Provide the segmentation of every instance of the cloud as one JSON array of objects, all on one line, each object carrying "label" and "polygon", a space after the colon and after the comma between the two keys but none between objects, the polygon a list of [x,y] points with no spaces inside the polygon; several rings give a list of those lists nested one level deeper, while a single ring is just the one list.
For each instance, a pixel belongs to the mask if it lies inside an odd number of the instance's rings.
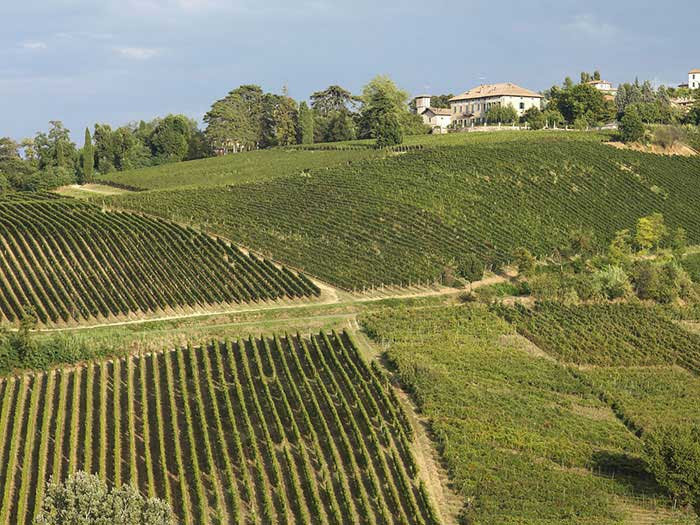
[{"label": "cloud", "polygon": [[21,44],[21,47],[26,50],[37,51],[47,49],[47,44],[43,42],[39,41],[26,41]]},{"label": "cloud", "polygon": [[565,32],[577,38],[600,43],[608,43],[612,41],[619,35],[620,31],[615,25],[601,20],[593,14],[578,14],[571,21],[564,25]]},{"label": "cloud", "polygon": [[161,50],[153,48],[133,47],[118,47],[114,49],[116,53],[125,58],[133,60],[140,60],[142,61],[149,60],[161,54]]}]

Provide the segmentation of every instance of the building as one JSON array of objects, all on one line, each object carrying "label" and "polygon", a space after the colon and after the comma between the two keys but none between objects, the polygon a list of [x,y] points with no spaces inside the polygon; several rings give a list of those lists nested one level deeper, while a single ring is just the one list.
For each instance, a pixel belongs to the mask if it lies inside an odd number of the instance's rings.
[{"label": "building", "polygon": [[603,80],[592,80],[587,82],[587,84],[592,86],[603,93],[606,97],[609,96],[613,98],[617,95],[617,89],[613,87],[613,84],[607,81]]},{"label": "building", "polygon": [[520,117],[529,109],[534,108],[541,109],[543,96],[539,94],[511,83],[499,83],[488,85],[481,85],[451,99],[450,100],[452,124],[459,127],[485,123],[488,110],[495,105],[513,106]]},{"label": "building", "polygon": [[431,100],[431,95],[420,95],[414,98],[416,110],[416,113],[422,117],[424,123],[431,126],[433,132],[443,133],[446,132],[452,121],[451,112],[449,108],[434,108],[430,106]]},{"label": "building", "polygon": [[691,90],[700,89],[700,69],[692,69],[688,74],[688,88]]}]

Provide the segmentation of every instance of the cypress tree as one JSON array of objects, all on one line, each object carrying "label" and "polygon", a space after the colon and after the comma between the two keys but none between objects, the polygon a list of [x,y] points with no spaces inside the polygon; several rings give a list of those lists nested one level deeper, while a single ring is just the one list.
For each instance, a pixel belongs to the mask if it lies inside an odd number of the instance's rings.
[{"label": "cypress tree", "polygon": [[314,123],[313,114],[306,102],[301,102],[299,109],[299,131],[298,142],[301,144],[312,144],[314,141]]},{"label": "cypress tree", "polygon": [[85,141],[83,149],[83,182],[90,182],[93,180],[94,168],[94,148],[92,142],[90,131],[86,127],[85,134]]}]

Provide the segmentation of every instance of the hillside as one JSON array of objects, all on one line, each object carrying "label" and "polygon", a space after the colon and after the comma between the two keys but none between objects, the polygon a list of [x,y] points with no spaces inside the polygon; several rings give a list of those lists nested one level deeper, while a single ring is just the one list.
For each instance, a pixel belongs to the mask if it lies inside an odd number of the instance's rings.
[{"label": "hillside", "polygon": [[[697,380],[680,371],[651,379],[659,368],[597,368],[580,372],[554,360],[557,354],[546,353],[515,333],[514,328],[481,305],[428,308],[397,305],[362,315],[362,323],[395,370],[400,383],[412,393],[437,440],[453,480],[465,502],[463,513],[468,523],[499,524],[584,524],[696,523],[693,513],[678,511],[643,468],[641,440],[629,429],[604,400],[603,392],[610,395],[609,402],[623,401],[626,413],[642,423],[656,417],[659,425],[693,411],[697,397],[672,401],[672,396],[687,384],[689,396],[697,394]],[[583,343],[583,336],[564,322],[554,324],[553,331],[562,330]],[[666,401],[679,414],[668,414],[661,408]],[[638,337],[651,347],[655,341],[646,333]],[[662,383],[673,376],[673,386]]]},{"label": "hillside", "polygon": [[56,324],[92,321],[149,315],[185,308],[198,310],[210,306],[316,295],[320,292],[309,280],[198,233],[158,219],[147,218],[132,214],[103,212],[99,207],[74,200],[47,195],[11,195],[0,197],[0,264],[0,319],[13,324],[23,317],[27,306],[32,306],[41,324]]},{"label": "hillside", "polygon": [[103,199],[111,205],[140,211],[170,219],[191,222],[342,287],[356,289],[390,283],[403,284],[440,280],[444,267],[472,252],[486,265],[497,267],[509,261],[515,248],[525,247],[542,257],[566,246],[573,231],[593,232],[596,246],[606,245],[618,229],[633,228],[640,217],[656,212],[662,213],[671,228],[683,226],[691,243],[700,243],[700,209],[695,205],[700,197],[700,158],[667,157],[617,150],[601,143],[599,134],[522,134],[520,140],[505,132],[474,137],[460,146],[433,147],[261,182],[222,187],[144,192]]},{"label": "hillside", "polygon": [[170,502],[182,524],[234,523],[366,523],[429,525],[437,524],[411,450],[412,430],[385,379],[364,363],[347,334],[320,334],[303,337],[275,337],[215,343],[207,347],[183,349],[118,360],[92,363],[72,369],[0,380],[0,438],[4,444],[0,466],[0,523],[29,523],[42,501],[44,480],[80,470],[97,473],[111,483],[132,482],[144,493]]},{"label": "hillside", "polygon": [[125,172],[117,172],[98,177],[96,182],[141,189],[162,189],[178,187],[211,186],[246,183],[299,174],[314,169],[327,168],[378,155],[373,149],[316,151],[288,150],[278,149],[257,151],[193,161],[166,164],[159,166]]}]

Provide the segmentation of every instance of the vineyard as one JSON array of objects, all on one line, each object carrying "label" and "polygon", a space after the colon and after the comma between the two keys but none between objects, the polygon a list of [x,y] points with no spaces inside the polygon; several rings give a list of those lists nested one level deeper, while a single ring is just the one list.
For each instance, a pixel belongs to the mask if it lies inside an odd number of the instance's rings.
[{"label": "vineyard", "polygon": [[[588,382],[535,349],[506,322],[481,305],[424,308],[407,306],[388,307],[365,313],[361,319],[367,332],[385,352],[403,386],[411,392],[430,423],[454,483],[467,503],[463,513],[466,523],[542,524],[696,523],[693,513],[674,512],[670,499],[650,481],[640,460],[642,442],[619,421]],[[678,401],[690,410],[692,401]]]},{"label": "vineyard", "polygon": [[302,151],[269,150],[249,152],[194,161],[176,163],[125,172],[118,172],[100,176],[96,182],[112,184],[118,187],[145,189],[163,189],[190,186],[213,186],[261,181],[283,176],[299,175],[313,169],[323,169],[379,155],[380,153],[364,148],[362,150]]},{"label": "vineyard", "polygon": [[660,211],[669,227],[685,227],[690,243],[700,243],[700,209],[695,205],[700,197],[700,158],[665,157],[615,149],[595,141],[587,135],[523,135],[523,140],[472,140],[468,145],[428,148],[397,155],[384,156],[262,182],[223,187],[144,192],[104,199],[111,205],[196,224],[341,287],[356,290],[383,284],[406,284],[440,281],[446,266],[457,263],[468,254],[474,254],[487,266],[499,266],[510,261],[515,248],[526,247],[539,256],[549,256],[568,243],[573,231],[592,231],[597,248],[605,247],[618,229],[634,229],[638,218]]},{"label": "vineyard", "polygon": [[695,373],[700,373],[700,336],[690,333],[652,308],[631,304],[598,304],[575,306],[567,306],[551,302],[538,302],[532,310],[521,306],[509,307],[497,307],[497,311],[505,318],[514,324],[520,332],[540,347],[564,362],[586,365],[611,366],[643,366],[677,364]]},{"label": "vineyard", "polygon": [[0,523],[29,524],[41,501],[44,482],[51,476],[62,478],[79,469],[94,472],[113,484],[131,483],[145,494],[168,500],[183,523],[238,523],[433,524],[437,521],[411,451],[412,429],[383,374],[365,365],[347,333],[319,334],[310,337],[290,336],[243,340],[119,360],[92,363],[78,368],[4,379],[0,384],[0,435],[3,443],[0,467]]},{"label": "vineyard", "polygon": [[252,255],[246,255],[236,248],[197,232],[157,219],[146,218],[135,214],[104,212],[96,206],[50,195],[9,195],[0,197],[0,321],[15,323],[23,317],[29,305],[33,308],[39,321],[45,325],[122,318],[187,309],[196,310],[212,305],[222,305],[319,295],[319,289],[307,278]]}]

